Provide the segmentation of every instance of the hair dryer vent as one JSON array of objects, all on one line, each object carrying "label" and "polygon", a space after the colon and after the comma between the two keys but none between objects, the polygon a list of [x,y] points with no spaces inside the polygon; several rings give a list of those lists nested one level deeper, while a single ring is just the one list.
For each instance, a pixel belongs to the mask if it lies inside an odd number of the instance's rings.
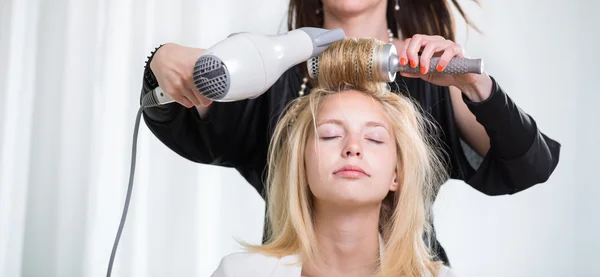
[{"label": "hair dryer vent", "polygon": [[193,79],[196,89],[204,96],[213,100],[218,100],[223,98],[228,92],[230,84],[230,75],[224,63],[217,57],[210,55],[205,55],[198,59],[195,65],[193,73]]}]

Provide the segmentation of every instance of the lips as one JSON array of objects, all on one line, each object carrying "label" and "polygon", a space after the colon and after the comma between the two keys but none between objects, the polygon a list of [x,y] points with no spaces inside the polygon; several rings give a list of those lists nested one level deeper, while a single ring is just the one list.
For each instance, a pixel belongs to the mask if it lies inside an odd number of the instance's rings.
[{"label": "lips", "polygon": [[369,177],[370,175],[365,172],[361,167],[352,165],[347,165],[335,171],[333,174],[342,177],[348,178],[352,178]]}]

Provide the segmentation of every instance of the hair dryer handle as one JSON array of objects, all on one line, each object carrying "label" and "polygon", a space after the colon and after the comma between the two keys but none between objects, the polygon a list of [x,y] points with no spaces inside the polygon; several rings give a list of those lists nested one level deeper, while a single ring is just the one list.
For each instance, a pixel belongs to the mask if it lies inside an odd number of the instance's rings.
[{"label": "hair dryer handle", "polygon": [[170,103],[175,102],[167,93],[163,91],[161,87],[156,87],[155,89],[149,92],[142,98],[141,105],[145,107],[153,107]]}]

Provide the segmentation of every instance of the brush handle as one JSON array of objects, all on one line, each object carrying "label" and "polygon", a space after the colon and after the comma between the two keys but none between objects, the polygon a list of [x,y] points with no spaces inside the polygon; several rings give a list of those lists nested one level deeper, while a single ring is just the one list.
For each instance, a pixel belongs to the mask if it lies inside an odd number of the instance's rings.
[{"label": "brush handle", "polygon": [[[458,58],[453,58],[443,71],[439,72],[436,69],[438,63],[440,58],[438,57],[433,57],[430,61],[429,68],[427,73],[436,74],[467,74],[471,73],[480,74],[483,72],[483,63],[482,59]],[[415,68],[411,68],[409,64],[403,66],[398,63],[396,72],[415,73],[420,73],[420,67],[418,64]]]}]

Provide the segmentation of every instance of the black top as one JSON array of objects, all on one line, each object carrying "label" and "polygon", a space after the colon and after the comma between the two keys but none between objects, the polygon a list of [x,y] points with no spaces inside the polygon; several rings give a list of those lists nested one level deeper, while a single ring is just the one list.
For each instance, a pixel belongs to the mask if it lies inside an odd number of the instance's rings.
[{"label": "black top", "polygon": [[[546,181],[554,170],[559,160],[560,144],[541,133],[532,118],[518,108],[493,79],[493,92],[487,100],[477,103],[472,102],[463,96],[467,106],[485,128],[490,138],[490,151],[479,163],[470,163],[465,153],[469,149],[463,148],[454,115],[448,87],[437,86],[421,79],[403,78],[398,74],[395,82],[390,84],[394,92],[404,93],[417,100],[428,116],[436,121],[442,131],[434,135],[439,136],[449,155],[450,178],[463,180],[475,189],[487,195],[499,195],[512,194]],[[194,162],[235,168],[264,197],[263,189],[267,163],[267,149],[275,125],[286,104],[298,96],[303,76],[299,65],[285,72],[267,92],[257,98],[233,102],[214,102],[210,107],[208,115],[201,119],[195,107],[189,109],[177,103],[148,108],[144,112],[144,119],[149,129],[168,147],[183,157]],[[144,77],[142,96],[158,85],[147,65]],[[439,257],[449,265],[447,258],[439,244],[435,243]]]}]

